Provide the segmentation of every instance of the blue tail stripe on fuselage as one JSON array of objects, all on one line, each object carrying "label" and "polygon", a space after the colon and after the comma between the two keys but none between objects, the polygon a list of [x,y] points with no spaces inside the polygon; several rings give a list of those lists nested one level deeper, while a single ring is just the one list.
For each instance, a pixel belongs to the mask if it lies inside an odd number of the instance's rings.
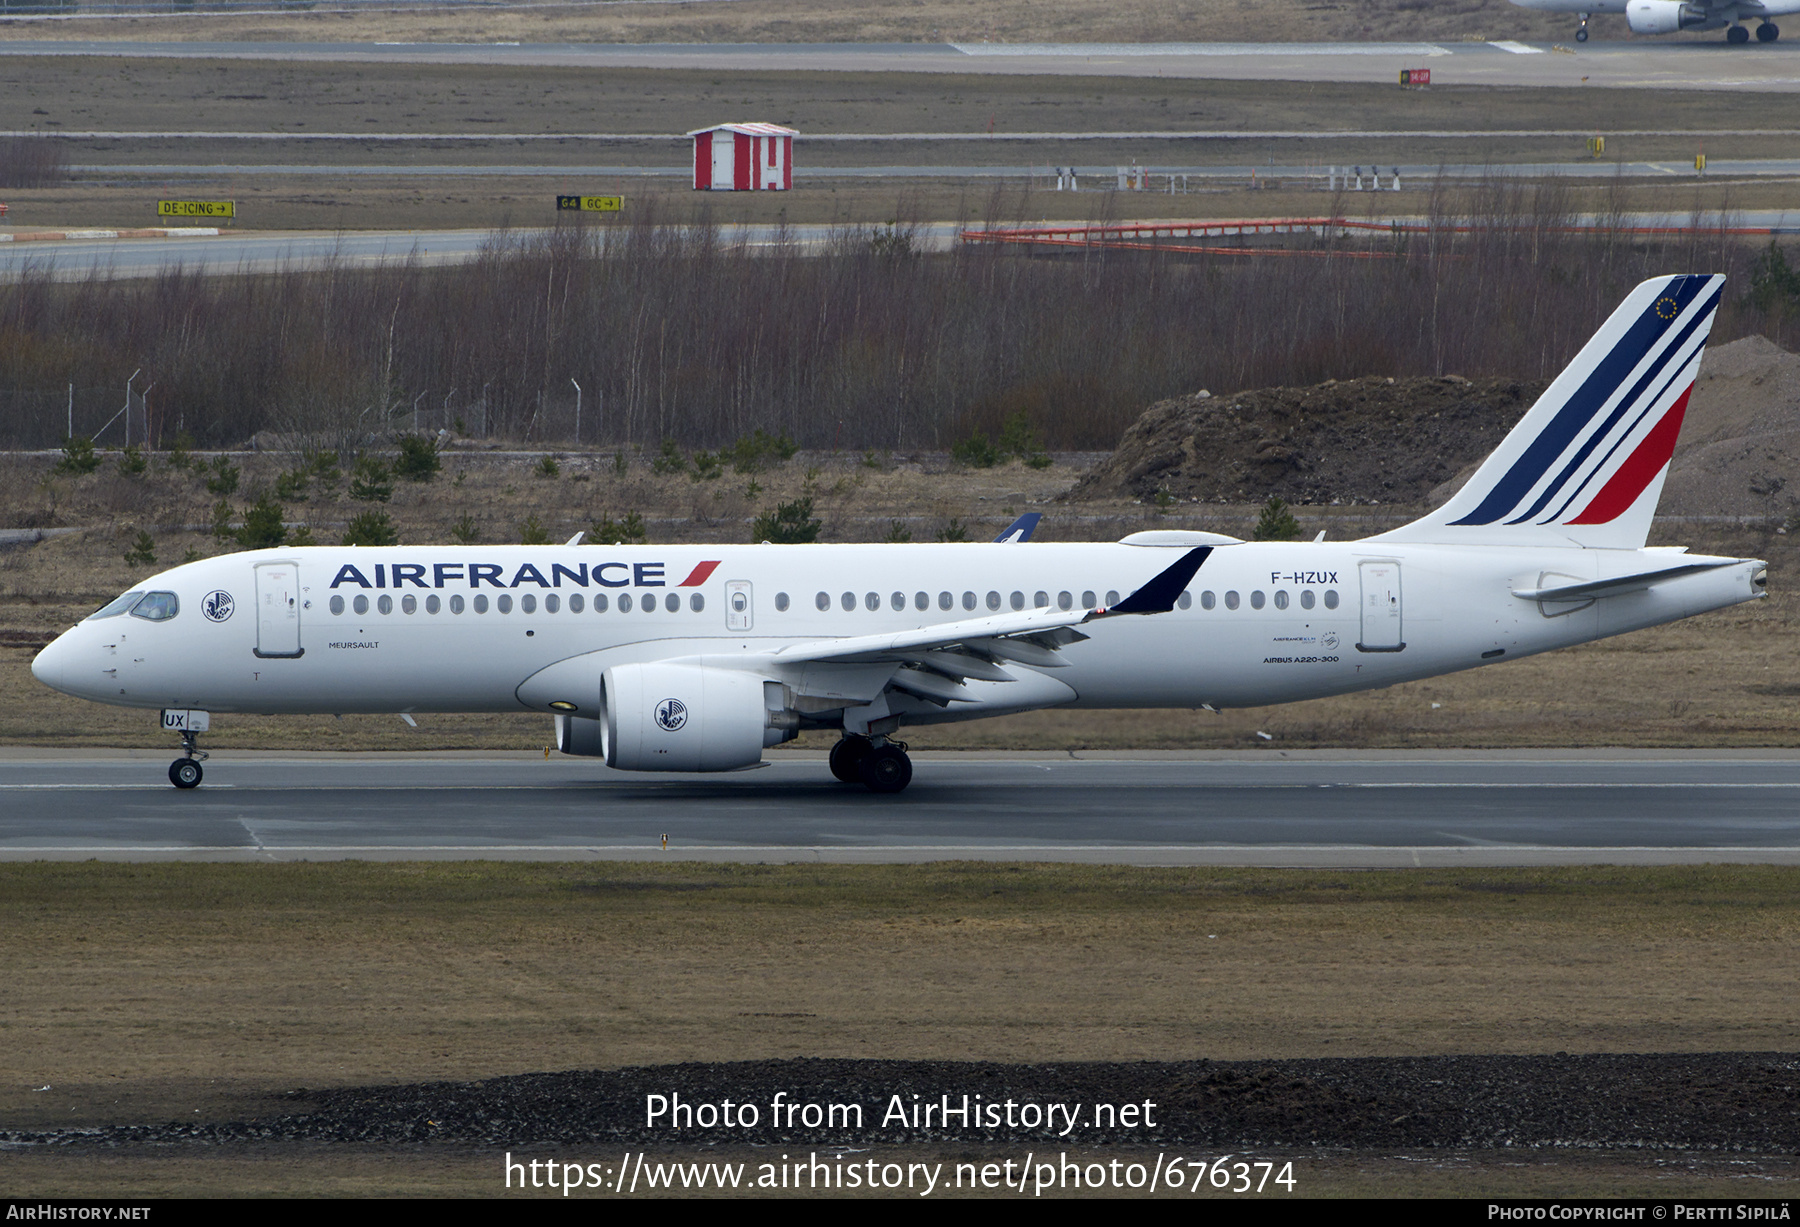
[{"label": "blue tail stripe on fuselage", "polygon": [[[1488,525],[1513,511],[1618,387],[1683,312],[1709,280],[1707,275],[1684,275],[1653,301],[1601,361],[1566,404],[1532,442],[1474,511],[1451,523],[1455,525]],[[1678,308],[1671,319],[1660,318],[1655,305],[1663,296],[1674,297]]]},{"label": "blue tail stripe on fuselage", "polygon": [[[1716,309],[1720,295],[1716,293],[1711,300],[1694,313],[1688,323],[1625,396],[1620,398],[1606,421],[1585,440],[1569,463],[1528,511],[1508,523],[1521,523],[1533,519],[1558,494],[1590,454],[1610,433],[1619,420],[1635,405],[1640,404],[1643,392],[1652,381],[1664,376],[1655,394],[1621,438],[1628,437],[1651,406],[1655,404],[1687,365],[1687,357],[1682,356],[1687,343],[1697,329],[1707,322]],[[1578,486],[1564,501],[1563,508],[1579,494]],[[1616,442],[1606,455],[1608,459],[1618,447]]]}]

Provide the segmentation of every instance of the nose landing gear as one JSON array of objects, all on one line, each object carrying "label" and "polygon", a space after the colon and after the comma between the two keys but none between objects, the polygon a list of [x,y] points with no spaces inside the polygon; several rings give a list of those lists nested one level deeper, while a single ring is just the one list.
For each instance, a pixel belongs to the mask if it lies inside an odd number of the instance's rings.
[{"label": "nose landing gear", "polygon": [[1579,24],[1575,37],[1577,42],[1587,42],[1589,37],[1588,24],[1590,15],[1585,12],[1577,13]]},{"label": "nose landing gear", "polygon": [[203,777],[203,769],[200,762],[209,756],[197,747],[198,731],[182,730],[183,757],[177,759],[170,765],[169,776],[171,783],[179,789],[192,789],[199,785]]}]

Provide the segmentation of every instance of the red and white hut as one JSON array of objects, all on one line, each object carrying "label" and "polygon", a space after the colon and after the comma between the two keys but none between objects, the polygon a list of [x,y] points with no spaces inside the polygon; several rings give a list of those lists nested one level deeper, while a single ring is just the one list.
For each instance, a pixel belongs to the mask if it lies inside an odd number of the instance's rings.
[{"label": "red and white hut", "polygon": [[792,174],[791,152],[796,130],[768,123],[731,123],[687,133],[694,141],[694,190],[787,190],[791,188]]}]

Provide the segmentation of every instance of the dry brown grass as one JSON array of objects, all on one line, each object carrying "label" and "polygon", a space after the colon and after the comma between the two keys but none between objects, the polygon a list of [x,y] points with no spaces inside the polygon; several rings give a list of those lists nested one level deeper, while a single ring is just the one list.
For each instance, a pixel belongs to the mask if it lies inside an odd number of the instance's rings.
[{"label": "dry brown grass", "polygon": [[[424,12],[335,13],[58,21],[53,35],[39,22],[0,23],[0,37],[244,41],[804,42],[1261,41],[1564,38],[1572,36],[1573,19],[1474,0],[1456,0],[1421,7],[1402,0],[1357,0],[1302,6],[1270,0],[1124,0],[1101,6],[1077,0],[918,0],[906,6],[847,3],[843,0],[738,0],[732,3],[591,7],[576,5],[487,11],[463,7]],[[1623,37],[1622,22],[1596,21],[1596,37]]]},{"label": "dry brown grass", "polygon": [[[1771,560],[1777,579],[1765,601],[1560,652],[1365,694],[1217,714],[1198,711],[1047,711],[908,733],[912,745],[928,749],[1278,749],[1286,747],[1785,746],[1800,744],[1800,666],[1790,648],[1800,608],[1782,580],[1795,562],[1791,537],[1753,528],[1726,534],[1693,525],[1665,524],[1652,541]],[[554,540],[563,540],[605,515],[644,514],[653,541],[746,541],[754,513],[810,491],[830,540],[882,541],[897,520],[918,540],[933,540],[956,518],[975,540],[989,539],[1021,511],[1046,510],[1040,540],[1111,540],[1146,527],[1188,526],[1248,535],[1254,508],[1179,509],[1166,517],[1136,504],[1045,506],[1077,476],[1066,461],[1041,472],[1016,463],[992,470],[865,466],[856,457],[800,457],[750,477],[729,472],[711,483],[654,474],[642,458],[617,477],[612,454],[565,454],[558,478],[538,477],[533,458],[454,453],[436,483],[398,483],[390,511],[404,541],[448,543],[457,517],[471,515],[483,541],[516,542],[526,516],[537,513]],[[149,715],[85,703],[50,691],[28,675],[35,647],[155,569],[122,561],[140,526],[153,532],[160,566],[226,549],[206,534],[178,526],[206,524],[214,500],[194,477],[164,474],[137,481],[106,472],[78,479],[49,479],[47,457],[0,460],[0,523],[74,524],[84,531],[0,552],[0,682],[0,744],[164,747],[170,743]],[[536,749],[550,738],[543,717],[425,715],[416,731],[391,717],[234,717],[219,720],[208,742],[215,748],[348,749]],[[340,491],[288,506],[289,521],[310,523],[320,541],[336,541],[345,520],[367,506],[349,499]],[[1308,535],[1323,527],[1334,540],[1377,532],[1388,520],[1357,519],[1326,509],[1298,509]],[[240,457],[245,490],[269,484],[291,457]],[[810,733],[798,748],[823,748],[830,739]]]}]

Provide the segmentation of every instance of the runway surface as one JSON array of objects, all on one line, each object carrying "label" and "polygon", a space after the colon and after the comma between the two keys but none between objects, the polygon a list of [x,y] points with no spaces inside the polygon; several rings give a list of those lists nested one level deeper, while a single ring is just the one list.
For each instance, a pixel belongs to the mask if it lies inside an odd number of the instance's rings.
[{"label": "runway surface", "polygon": [[910,790],[885,798],[831,780],[821,756],[787,756],[760,770],[712,776],[661,777],[609,771],[597,762],[529,755],[221,755],[209,761],[201,789],[181,793],[166,784],[164,756],[42,756],[15,750],[0,761],[0,859],[239,860],[466,858],[885,862],[959,859],[1358,867],[1597,863],[1800,862],[1800,754],[1549,755],[1544,752],[1378,755],[1199,755],[920,754]]},{"label": "runway surface", "polygon": [[96,56],[309,60],[346,63],[484,64],[786,72],[805,71],[1181,77],[1210,79],[1395,82],[1400,67],[1429,67],[1434,85],[1568,86],[1770,91],[1800,91],[1800,55],[1793,40],[1731,47],[1718,41],[1525,44],[1508,41],[1477,43],[851,44],[650,44],[183,42],[80,40],[19,40],[0,43],[0,56]]}]

